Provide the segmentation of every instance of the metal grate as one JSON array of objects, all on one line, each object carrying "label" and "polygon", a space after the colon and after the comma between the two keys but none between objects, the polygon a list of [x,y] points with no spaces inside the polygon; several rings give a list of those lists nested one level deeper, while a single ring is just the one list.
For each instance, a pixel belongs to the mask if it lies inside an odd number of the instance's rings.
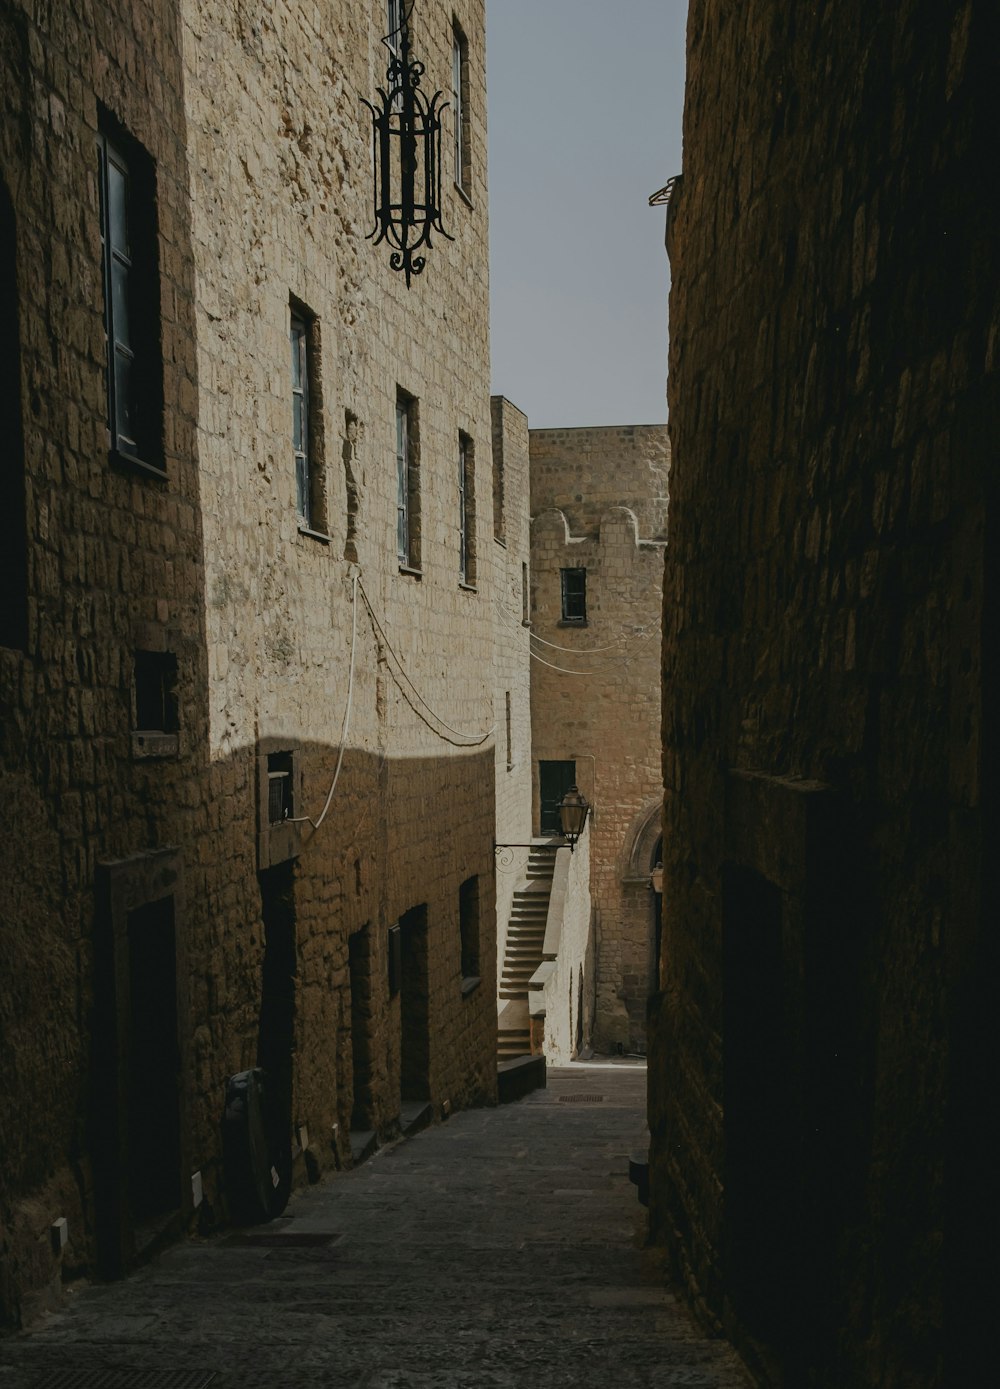
[{"label": "metal grate", "polygon": [[341,1238],[340,1233],[326,1232],[260,1232],[258,1233],[239,1233],[231,1235],[222,1241],[223,1247],[301,1248],[326,1246]]},{"label": "metal grate", "polygon": [[559,1102],[566,1103],[599,1103],[604,1101],[604,1096],[599,1094],[573,1094],[571,1095],[562,1095],[558,1097]]},{"label": "metal grate", "polygon": [[32,1382],[31,1389],[206,1389],[216,1377],[216,1372],[178,1370],[114,1368],[108,1367],[90,1370],[68,1369],[51,1370]]}]

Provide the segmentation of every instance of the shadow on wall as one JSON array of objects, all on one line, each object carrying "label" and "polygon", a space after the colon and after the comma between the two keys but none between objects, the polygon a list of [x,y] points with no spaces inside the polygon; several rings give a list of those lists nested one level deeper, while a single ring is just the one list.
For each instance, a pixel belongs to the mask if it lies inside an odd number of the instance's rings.
[{"label": "shadow on wall", "polygon": [[[384,1139],[397,1132],[407,1103],[436,1112],[496,1101],[496,974],[494,860],[494,750],[465,752],[443,758],[378,756],[359,750],[346,751],[329,814],[317,832],[297,817],[322,806],[339,757],[337,746],[271,739],[214,764],[204,775],[198,807],[160,817],[169,845],[116,854],[112,833],[101,846],[93,905],[87,897],[76,922],[65,910],[47,960],[67,977],[71,1046],[35,1022],[45,991],[26,994],[24,973],[5,973],[0,989],[9,1045],[29,1049],[51,1078],[49,1107],[35,1106],[18,1067],[9,1068],[2,1098],[2,1131],[21,1133],[18,1165],[4,1161],[5,1315],[13,1324],[34,1314],[33,1298],[71,1269],[120,1274],[191,1224],[197,1205],[203,1228],[225,1218],[228,1207],[221,1132],[227,1077],[259,1066],[268,1073],[262,1120],[280,1206],[291,1185],[352,1162],[352,1131]],[[60,1257],[38,1251],[38,1210],[47,1224],[66,1214],[71,1243]],[[8,884],[14,903],[34,901],[37,864],[30,858]],[[48,1156],[40,1166],[41,1131]]]}]

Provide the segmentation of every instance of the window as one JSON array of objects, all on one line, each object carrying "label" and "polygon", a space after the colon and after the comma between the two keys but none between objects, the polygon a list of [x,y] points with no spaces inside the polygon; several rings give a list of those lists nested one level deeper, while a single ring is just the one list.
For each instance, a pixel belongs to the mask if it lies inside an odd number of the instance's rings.
[{"label": "window", "polygon": [[561,576],[562,622],[582,624],[587,621],[586,602],[586,568],[562,568]]},{"label": "window", "polygon": [[326,516],[322,437],[321,386],[319,370],[319,331],[316,319],[305,306],[292,302],[290,324],[292,427],[292,443],[295,473],[296,508],[302,530],[325,539]]},{"label": "window", "polygon": [[458,448],[459,532],[459,575],[461,584],[474,588],[476,581],[475,506],[475,472],[474,447],[471,439],[460,431]]},{"label": "window", "polygon": [[454,140],[454,183],[467,197],[471,186],[471,164],[469,144],[468,77],[468,45],[465,36],[456,23],[453,27],[453,77],[452,100]]},{"label": "window", "polygon": [[294,810],[293,771],[293,760],[291,752],[275,752],[267,755],[268,811],[268,822],[269,826],[280,825],[293,816]]},{"label": "window", "polygon": [[262,872],[292,859],[299,853],[301,845],[301,821],[295,818],[302,813],[296,809],[304,804],[302,765],[299,750],[271,742],[270,748],[257,745],[257,839],[258,869]]},{"label": "window", "polygon": [[521,569],[522,624],[526,626],[530,625],[529,599],[528,566],[527,562],[522,562]]},{"label": "window", "polygon": [[387,42],[393,54],[398,56],[400,48],[399,32],[402,21],[402,8],[403,0],[387,0],[386,6],[387,22]]},{"label": "window", "polygon": [[112,456],[164,476],[162,428],[163,406],[162,362],[159,338],[159,285],[155,207],[155,170],[149,155],[123,132],[113,128],[111,117],[103,117],[98,138],[98,152],[104,312],[107,361],[107,416]]},{"label": "window", "polygon": [[505,488],[504,469],[505,423],[504,408],[506,403],[502,397],[494,396],[491,400],[492,484],[493,502],[493,528],[494,540],[505,545]]},{"label": "window", "polygon": [[419,427],[417,401],[398,389],[396,405],[397,541],[397,557],[401,568],[410,572],[418,572],[420,564]]},{"label": "window", "polygon": [[5,456],[0,463],[0,646],[25,650],[27,642],[27,537],[22,416],[15,212],[5,186],[0,180],[0,303],[7,306],[0,322],[0,410],[4,423]]},{"label": "window", "polygon": [[461,948],[461,971],[463,983],[463,993],[471,992],[471,988],[478,984],[480,975],[479,949],[480,941],[479,916],[479,893],[478,876],[473,876],[461,884],[459,895],[459,913]]},{"label": "window", "polygon": [[139,651],[135,652],[135,728],[175,732],[179,726],[176,691],[177,659],[171,652]]},{"label": "window", "polygon": [[506,691],[505,696],[506,749],[506,768],[509,773],[513,769],[512,748],[512,718],[511,691]]},{"label": "window", "polygon": [[134,657],[132,753],[136,757],[175,756],[179,748],[178,736],[177,661],[175,654],[165,651],[136,650]]}]

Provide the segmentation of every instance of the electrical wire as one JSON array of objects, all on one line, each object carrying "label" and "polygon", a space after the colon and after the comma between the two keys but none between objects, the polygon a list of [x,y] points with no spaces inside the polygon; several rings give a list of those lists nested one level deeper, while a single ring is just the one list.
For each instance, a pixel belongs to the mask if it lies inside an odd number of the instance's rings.
[{"label": "electrical wire", "polygon": [[[497,600],[497,606],[502,615],[512,618],[510,625],[512,629],[519,628],[525,631],[531,639],[553,649],[573,654],[589,655],[618,650],[623,643],[631,639],[635,634],[630,634],[623,632],[610,645],[599,647],[593,647],[582,649],[563,645],[551,642],[526,629],[521,621],[513,610],[507,608]],[[644,639],[651,634],[643,632]]]},{"label": "electrical wire", "polygon": [[352,588],[352,631],[350,665],[348,692],[338,757],[333,778],[324,807],[318,819],[314,821],[311,817],[288,817],[288,823],[308,823],[315,833],[320,828],[330,808],[341,770],[347,742],[353,699],[355,671],[355,661],[357,630],[357,590],[360,582],[359,575],[354,574]]},{"label": "electrical wire", "polygon": [[[606,652],[619,652],[624,644],[630,641],[644,642],[659,634],[659,629],[655,627],[649,630],[640,629],[631,633],[622,632],[614,643],[607,646],[592,648],[579,648],[553,643],[528,630],[527,634],[530,639],[553,649],[570,654],[578,654],[582,656],[599,655]],[[509,626],[514,632],[526,630],[514,611],[505,607],[497,600],[498,611],[503,615],[510,618]]]},{"label": "electrical wire", "polygon": [[380,635],[386,647],[392,654],[402,676],[416,698],[441,726],[450,733],[456,735],[454,739],[442,734],[425,716],[410,698],[403,684],[397,679],[397,684],[401,692],[414,711],[436,736],[456,746],[479,746],[496,732],[496,724],[482,734],[474,734],[455,729],[444,720],[421,695],[406,672],[402,660],[394,649],[377,617],[363,584],[357,579],[358,585],[376,632]]}]

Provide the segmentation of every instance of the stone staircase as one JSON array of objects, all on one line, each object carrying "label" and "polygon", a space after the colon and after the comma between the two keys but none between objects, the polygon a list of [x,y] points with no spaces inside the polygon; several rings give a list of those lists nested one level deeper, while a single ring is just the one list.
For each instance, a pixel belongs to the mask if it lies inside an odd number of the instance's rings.
[{"label": "stone staircase", "polygon": [[541,962],[556,850],[560,844],[541,841],[530,848],[524,885],[514,892],[506,937],[505,952],[499,986],[501,1009],[498,1021],[498,1059],[502,1061],[531,1053],[530,1026],[527,1007],[529,981]]}]

